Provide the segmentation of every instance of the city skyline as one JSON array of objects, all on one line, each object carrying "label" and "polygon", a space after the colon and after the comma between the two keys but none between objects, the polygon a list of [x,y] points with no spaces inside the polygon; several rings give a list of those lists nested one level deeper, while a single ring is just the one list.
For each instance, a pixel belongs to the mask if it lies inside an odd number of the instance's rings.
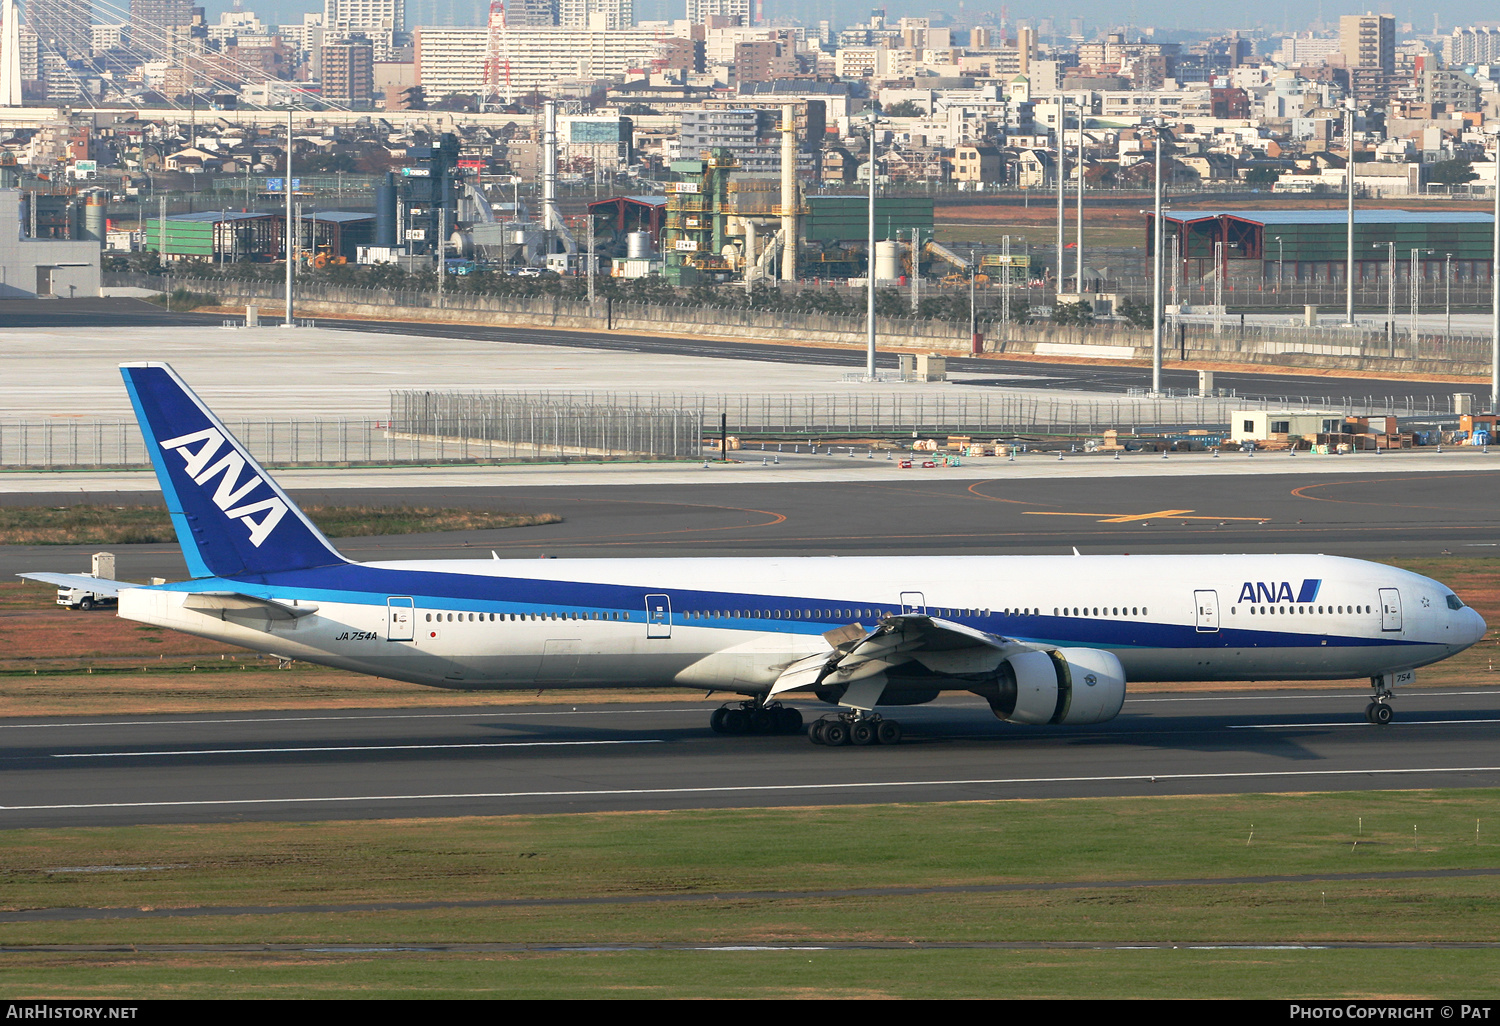
[{"label": "city skyline", "polygon": [[[1235,9],[1192,7],[1152,0],[1121,3],[1116,0],[1079,0],[1060,10],[1043,4],[1009,3],[1011,22],[1024,19],[1036,23],[1048,17],[1060,27],[1081,16],[1091,33],[1131,24],[1168,31],[1211,32],[1239,29],[1296,32],[1306,31],[1320,16],[1330,29],[1336,29],[1339,15],[1372,12],[1393,15],[1398,26],[1411,22],[1415,32],[1431,33],[1434,13],[1442,31],[1469,24],[1500,23],[1500,11],[1480,0],[1453,0],[1417,11],[1414,4],[1388,5],[1337,4],[1326,2],[1295,6],[1288,1],[1264,9],[1262,17],[1252,21],[1234,20]],[[961,3],[944,11],[927,0],[877,4],[859,0],[816,0],[812,3],[794,3],[789,0],[761,0],[760,9],[768,21],[784,18],[811,25],[827,19],[840,26],[864,22],[872,9],[884,6],[890,19],[946,15],[998,22],[1002,5],[996,0]],[[408,25],[477,26],[487,22],[489,0],[410,0],[407,13]],[[321,0],[242,0],[242,6],[270,24],[300,23],[302,14],[322,9]],[[686,0],[637,0],[634,13],[638,21],[683,19],[686,9]],[[209,23],[217,23],[220,14],[233,10],[232,0],[217,0],[203,4]],[[121,20],[118,11],[96,7],[95,22],[112,24]]]}]

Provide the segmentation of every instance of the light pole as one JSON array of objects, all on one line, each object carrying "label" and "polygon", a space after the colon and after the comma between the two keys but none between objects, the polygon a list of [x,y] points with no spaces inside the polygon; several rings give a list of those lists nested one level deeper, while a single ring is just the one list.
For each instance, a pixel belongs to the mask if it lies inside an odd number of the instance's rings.
[{"label": "light pole", "polygon": [[1077,290],[1082,296],[1084,279],[1084,230],[1083,213],[1085,178],[1084,147],[1084,122],[1083,107],[1080,103],[1078,121],[1079,140],[1078,145],[1078,163],[1076,243]]},{"label": "light pole", "polygon": [[1411,304],[1410,335],[1410,341],[1413,351],[1410,355],[1414,354],[1419,328],[1419,310],[1421,277],[1420,250],[1413,248],[1410,252],[1409,279],[1409,288]]},{"label": "light pole", "polygon": [[286,247],[285,290],[285,309],[284,313],[285,327],[289,328],[294,326],[294,233],[292,184],[293,128],[294,103],[289,93],[287,119],[287,137],[284,185],[286,192]]},{"label": "light pole", "polygon": [[977,319],[975,281],[976,265],[975,251],[971,248],[969,265],[970,277],[970,329],[971,351],[974,347],[974,341],[977,337]]},{"label": "light pole", "polygon": [[1452,252],[1445,253],[1444,271],[1445,293],[1445,338],[1451,336],[1451,262]]},{"label": "light pole", "polygon": [[1062,292],[1064,285],[1065,236],[1064,232],[1065,212],[1066,150],[1064,141],[1067,103],[1065,98],[1060,98],[1057,134],[1057,209],[1056,242],[1057,253],[1056,292]]},{"label": "light pole", "polygon": [[[1388,344],[1391,356],[1394,356],[1394,343],[1395,335],[1394,322],[1396,261],[1394,240],[1386,244],[1388,251],[1387,286],[1387,326]],[[1378,249],[1380,244],[1372,244],[1371,248]]]},{"label": "light pole", "polygon": [[920,311],[920,233],[921,229],[913,227],[912,232],[911,269],[911,312],[913,317],[918,316]]},{"label": "light pole", "polygon": [[1347,107],[1345,120],[1346,154],[1347,231],[1346,274],[1346,323],[1352,327],[1354,323],[1353,307],[1354,301],[1354,144],[1353,138],[1355,109],[1352,98]]},{"label": "light pole", "polygon": [[[1491,390],[1490,412],[1500,414],[1500,170],[1497,170],[1494,201],[1494,230],[1491,266],[1492,312],[1491,323],[1492,333]],[[1500,139],[1497,139],[1495,158],[1497,169],[1500,169]]]},{"label": "light pole", "polygon": [[1164,241],[1162,199],[1162,174],[1163,122],[1159,119],[1155,122],[1154,207],[1153,231],[1154,257],[1152,281],[1152,328],[1153,350],[1152,395],[1161,395],[1161,384],[1163,333],[1163,291],[1162,286]]},{"label": "light pole", "polygon": [[875,256],[876,236],[875,231],[876,135],[877,113],[872,102],[869,115],[870,146],[868,168],[869,174],[868,215],[867,286],[867,380],[876,381],[876,322],[875,285],[876,275]]}]

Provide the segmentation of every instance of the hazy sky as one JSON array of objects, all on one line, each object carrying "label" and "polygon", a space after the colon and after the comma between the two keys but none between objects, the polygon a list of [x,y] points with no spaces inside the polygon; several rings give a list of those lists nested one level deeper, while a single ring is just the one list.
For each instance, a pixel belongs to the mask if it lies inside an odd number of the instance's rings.
[{"label": "hazy sky", "polygon": [[[1302,30],[1321,13],[1325,20],[1334,24],[1340,14],[1362,13],[1371,9],[1396,16],[1398,23],[1416,20],[1419,30],[1431,32],[1434,11],[1444,32],[1454,25],[1486,20],[1500,21],[1500,8],[1491,0],[1446,0],[1438,4],[1390,3],[1367,6],[1330,0],[1278,0],[1245,6],[1226,4],[1193,4],[1155,0],[1066,0],[1062,3],[1045,3],[1040,0],[1022,0],[1009,4],[1011,18],[1051,19],[1065,27],[1070,17],[1083,17],[1090,27],[1114,26],[1131,21],[1170,29],[1201,30],[1262,27],[1273,31]],[[842,25],[863,20],[875,3],[852,0],[761,0],[767,18],[785,15],[810,24],[827,18]],[[485,22],[489,0],[406,0],[408,24],[479,25]],[[930,15],[940,11],[990,14],[997,19],[1002,5],[992,1],[948,0],[940,4],[918,0],[904,3],[890,0],[884,4],[890,17]],[[243,7],[274,23],[299,21],[302,12],[321,10],[321,0],[242,0]],[[685,0],[635,0],[637,19],[682,18],[685,12]],[[210,22],[217,22],[219,12],[231,9],[230,0],[210,0],[205,4]],[[1254,11],[1252,20],[1246,20],[1245,10]],[[115,20],[101,12],[101,20]],[[124,7],[124,0],[111,1]]]}]

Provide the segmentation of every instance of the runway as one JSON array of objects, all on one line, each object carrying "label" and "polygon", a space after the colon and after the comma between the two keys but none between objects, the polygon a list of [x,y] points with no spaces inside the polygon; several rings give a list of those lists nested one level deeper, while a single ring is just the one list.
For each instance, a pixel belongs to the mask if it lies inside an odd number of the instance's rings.
[{"label": "runway", "polygon": [[[301,713],[259,713],[0,722],[0,758],[5,784],[0,828],[250,820],[298,820],[1216,793],[1500,786],[1494,739],[1500,719],[1500,688],[1402,691],[1397,722],[1381,729],[1363,721],[1364,691],[1246,691],[1207,695],[1159,693],[1131,696],[1118,720],[1092,728],[1023,727],[997,722],[980,700],[960,697],[893,711],[908,732],[901,746],[833,749],[811,745],[804,737],[722,737],[709,732],[706,719],[715,702]],[[809,718],[822,714],[818,703],[799,703]]]}]

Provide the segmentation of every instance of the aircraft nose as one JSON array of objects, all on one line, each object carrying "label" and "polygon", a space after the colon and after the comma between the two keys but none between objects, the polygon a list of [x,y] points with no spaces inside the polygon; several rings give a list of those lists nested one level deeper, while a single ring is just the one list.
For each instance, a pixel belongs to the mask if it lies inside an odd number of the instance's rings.
[{"label": "aircraft nose", "polygon": [[1474,609],[1465,607],[1470,617],[1470,621],[1467,632],[1469,645],[1476,644],[1483,639],[1487,631],[1487,623]]}]

